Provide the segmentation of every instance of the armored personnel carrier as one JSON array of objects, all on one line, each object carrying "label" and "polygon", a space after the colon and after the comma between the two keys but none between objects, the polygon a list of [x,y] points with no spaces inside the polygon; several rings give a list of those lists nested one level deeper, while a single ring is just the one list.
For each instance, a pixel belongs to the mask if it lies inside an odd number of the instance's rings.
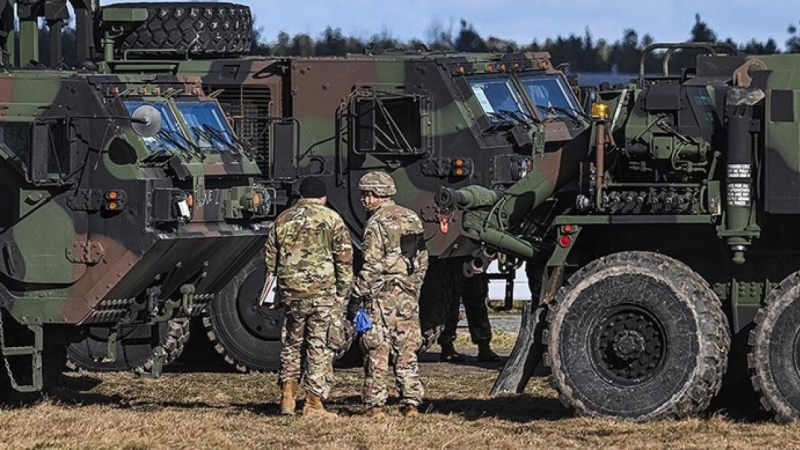
[{"label": "armored personnel carrier", "polygon": [[[67,346],[93,333],[105,335],[107,346],[86,352],[93,361],[124,361],[129,356],[115,346],[132,329],[148,327],[146,360],[135,364],[156,374],[186,338],[181,321],[198,313],[263,246],[265,230],[260,224],[270,211],[272,192],[253,182],[260,170],[233,133],[217,100],[205,95],[199,77],[169,75],[100,74],[88,63],[74,69],[49,69],[39,61],[36,35],[39,16],[56,23],[66,10],[66,2],[31,2],[17,4],[21,31],[15,32],[13,2],[4,2],[0,17],[4,63],[0,72],[0,252],[0,355],[3,360],[3,384],[19,391],[35,391],[47,387],[63,369]],[[90,4],[74,1],[80,25],[91,28]],[[172,330],[169,345],[154,338],[164,326]]]},{"label": "armored personnel carrier", "polygon": [[[201,77],[206,94],[217,98],[231,120],[237,136],[253,152],[261,170],[260,182],[276,190],[276,212],[298,199],[297,186],[303,177],[318,177],[327,184],[329,205],[343,216],[357,244],[366,220],[356,187],[360,175],[377,168],[391,173],[398,185],[397,202],[416,211],[425,223],[427,247],[434,259],[423,289],[421,316],[428,346],[436,339],[452,296],[479,295],[482,290],[464,286],[463,262],[474,260],[480,249],[461,235],[462,213],[439,214],[434,196],[441,187],[455,188],[476,184],[492,189],[505,189],[536,169],[532,162],[542,147],[561,147],[583,133],[589,125],[575,117],[582,109],[562,72],[553,66],[547,53],[489,54],[436,53],[420,51],[309,58],[260,58],[239,56],[244,38],[237,24],[250,23],[249,9],[228,3],[172,4],[124,4],[104,6],[98,15],[98,34],[104,60],[100,67],[109,74],[160,73]],[[257,258],[235,278],[241,287],[227,291],[212,302],[205,324],[217,350],[240,369],[272,370],[278,367],[280,315],[254,303],[263,285],[263,262]],[[553,101],[540,119],[533,113],[536,97],[549,92]],[[209,19],[224,15],[230,31],[211,31]],[[486,270],[475,265],[470,272]]]}]

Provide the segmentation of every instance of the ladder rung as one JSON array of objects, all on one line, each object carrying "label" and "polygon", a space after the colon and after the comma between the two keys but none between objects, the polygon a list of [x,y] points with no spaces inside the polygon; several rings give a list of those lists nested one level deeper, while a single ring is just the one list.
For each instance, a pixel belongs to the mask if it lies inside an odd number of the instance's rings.
[{"label": "ladder rung", "polygon": [[9,347],[2,349],[2,354],[7,356],[31,355],[35,353],[35,348],[32,346],[26,346],[24,347]]}]

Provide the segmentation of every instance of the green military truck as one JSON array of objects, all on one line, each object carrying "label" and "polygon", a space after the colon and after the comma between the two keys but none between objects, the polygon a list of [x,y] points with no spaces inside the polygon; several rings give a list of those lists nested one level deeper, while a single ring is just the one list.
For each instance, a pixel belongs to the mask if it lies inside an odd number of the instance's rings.
[{"label": "green military truck", "polygon": [[[298,181],[305,177],[320,177],[328,186],[329,204],[342,215],[357,243],[366,220],[356,187],[359,177],[370,170],[385,169],[398,183],[397,201],[418,213],[425,224],[427,249],[435,258],[423,289],[421,315],[428,345],[435,340],[451,297],[461,294],[463,261],[482,261],[480,248],[461,235],[461,212],[439,214],[434,198],[441,187],[457,188],[473,184],[503,190],[537,169],[532,162],[542,146],[561,147],[585,132],[589,125],[578,118],[581,108],[563,73],[552,65],[548,53],[492,54],[433,53],[422,51],[307,58],[239,57],[245,36],[238,24],[250,24],[249,9],[229,3],[174,3],[165,4],[128,3],[103,7],[98,14],[98,41],[105,59],[100,67],[108,73],[163,73],[201,77],[207,94],[217,98],[231,119],[237,135],[252,151],[263,173],[259,181],[275,189],[277,210],[296,201]],[[239,369],[275,370],[278,366],[280,315],[255,303],[263,284],[263,261],[256,259],[235,277],[241,288],[228,290],[212,302],[205,324],[217,350]],[[222,10],[232,30],[222,33],[208,31]],[[542,121],[530,112],[542,95],[551,97]],[[480,289],[467,289],[463,295],[479,295]],[[539,157],[558,164],[549,152]],[[485,270],[485,266],[474,265],[469,272]]]},{"label": "green military truck", "polygon": [[[2,385],[27,393],[49,387],[63,370],[67,346],[92,334],[104,334],[107,346],[92,349],[91,360],[124,361],[127,354],[115,352],[115,342],[125,337],[131,329],[152,328],[146,339],[146,368],[156,374],[172,349],[186,337],[180,319],[198,314],[263,245],[266,230],[261,221],[270,212],[272,193],[253,181],[260,171],[234,135],[216,99],[204,95],[200,78],[170,75],[99,74],[86,62],[75,69],[47,69],[39,62],[37,40],[39,16],[54,22],[66,9],[66,2],[27,2],[16,5],[20,20],[19,32],[15,31],[14,2],[2,2],[0,13],[0,45],[4,58],[0,74],[0,341]],[[74,1],[79,25],[91,26],[90,5]],[[158,342],[158,328],[169,327],[174,343]],[[90,41],[91,30],[82,40]]]},{"label": "green military truck", "polygon": [[[544,267],[539,308],[529,316],[514,354],[495,387],[497,392],[519,390],[542,353],[562,402],[582,414],[639,420],[685,416],[705,410],[724,384],[732,386],[731,396],[743,396],[746,382],[759,394],[762,406],[783,421],[800,418],[800,294],[797,229],[800,218],[800,55],[743,56],[730,46],[713,44],[664,44],[648,47],[647,52],[664,56],[663,72],[646,76],[643,56],[640,77],[621,89],[602,89],[591,94],[596,103],[581,120],[589,125],[578,153],[563,158],[560,167],[573,177],[553,195],[533,173],[500,194],[476,187],[441,192],[440,208],[465,210],[463,234],[511,257],[537,261]],[[699,52],[695,66],[670,71],[669,58],[677,51]]]}]

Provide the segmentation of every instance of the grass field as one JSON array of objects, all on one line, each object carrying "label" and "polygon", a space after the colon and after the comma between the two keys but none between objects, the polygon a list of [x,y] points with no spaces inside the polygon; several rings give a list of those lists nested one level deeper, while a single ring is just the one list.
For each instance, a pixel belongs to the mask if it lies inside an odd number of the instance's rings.
[{"label": "grass field", "polygon": [[[424,361],[421,367],[428,399],[418,420],[401,417],[395,404],[384,421],[358,416],[360,409],[358,394],[361,378],[359,369],[340,369],[329,406],[341,416],[331,420],[276,416],[278,392],[275,375],[220,372],[165,373],[160,379],[141,379],[128,374],[70,373],[48,399],[27,407],[0,410],[3,431],[0,441],[2,447],[139,448],[431,448],[443,449],[492,448],[677,448],[789,448],[800,444],[800,426],[775,424],[755,417],[731,419],[723,410],[698,419],[637,424],[590,418],[576,418],[560,404],[544,378],[535,378],[524,395],[494,398],[487,395],[498,369],[468,363],[457,366]],[[513,342],[512,338],[500,335],[498,342]],[[437,355],[428,354],[424,360],[435,361]],[[466,348],[463,337],[458,342]]]}]

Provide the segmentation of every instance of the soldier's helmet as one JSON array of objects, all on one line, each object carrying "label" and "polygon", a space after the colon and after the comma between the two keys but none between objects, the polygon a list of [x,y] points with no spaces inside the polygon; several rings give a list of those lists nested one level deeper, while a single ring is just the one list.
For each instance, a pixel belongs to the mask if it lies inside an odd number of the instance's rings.
[{"label": "soldier's helmet", "polygon": [[371,171],[364,175],[360,178],[358,187],[361,192],[370,192],[377,197],[390,197],[396,194],[397,190],[394,181],[390,175],[382,171]]}]

